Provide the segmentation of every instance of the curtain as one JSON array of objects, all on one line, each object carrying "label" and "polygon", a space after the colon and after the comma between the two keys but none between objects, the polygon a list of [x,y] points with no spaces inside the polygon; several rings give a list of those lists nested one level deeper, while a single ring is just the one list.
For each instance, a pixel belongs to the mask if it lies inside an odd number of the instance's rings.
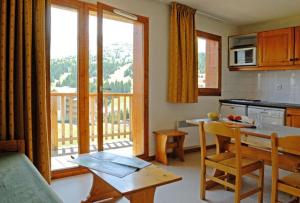
[{"label": "curtain", "polygon": [[170,29],[169,62],[168,96],[168,101],[174,103],[197,103],[198,93],[197,83],[198,78],[197,57],[197,41],[195,29],[195,16],[196,10],[181,4],[173,2],[171,6]]},{"label": "curtain", "polygon": [[34,164],[47,181],[50,182],[50,153],[49,149],[50,135],[50,117],[49,113],[50,105],[50,77],[49,67],[50,23],[50,0],[1,0],[0,9],[1,9],[0,18],[0,86],[0,139],[5,140],[24,139],[26,146],[26,154]]}]

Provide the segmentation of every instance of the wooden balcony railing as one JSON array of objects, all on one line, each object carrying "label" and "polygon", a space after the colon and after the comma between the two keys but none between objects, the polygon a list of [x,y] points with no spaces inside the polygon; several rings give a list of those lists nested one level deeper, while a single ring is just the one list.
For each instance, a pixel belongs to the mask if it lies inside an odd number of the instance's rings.
[{"label": "wooden balcony railing", "polygon": [[[56,150],[60,148],[71,148],[77,145],[78,141],[77,128],[77,110],[78,100],[77,93],[61,93],[51,92],[51,138],[52,150]],[[132,94],[128,93],[104,93],[103,98],[103,136],[105,140],[112,141],[115,139],[126,138],[132,140],[132,126],[131,122],[132,114]],[[90,144],[97,143],[98,136],[97,127],[98,123],[97,112],[97,93],[90,93],[89,98],[89,120]]]}]

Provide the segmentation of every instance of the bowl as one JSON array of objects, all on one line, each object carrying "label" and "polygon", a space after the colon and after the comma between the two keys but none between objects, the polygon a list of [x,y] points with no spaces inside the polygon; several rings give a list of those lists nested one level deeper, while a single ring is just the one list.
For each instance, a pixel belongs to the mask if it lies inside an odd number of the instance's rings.
[{"label": "bowl", "polygon": [[211,112],[207,114],[208,119],[210,119],[212,121],[218,121],[220,119],[220,115],[218,113],[214,112]]}]

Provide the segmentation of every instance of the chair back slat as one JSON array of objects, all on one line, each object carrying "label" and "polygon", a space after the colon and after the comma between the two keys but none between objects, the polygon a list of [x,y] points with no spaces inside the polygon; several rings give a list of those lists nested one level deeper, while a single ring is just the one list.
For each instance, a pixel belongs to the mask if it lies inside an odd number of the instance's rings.
[{"label": "chair back slat", "polygon": [[240,130],[236,128],[235,129],[231,128],[230,128],[223,123],[219,122],[209,122],[204,124],[204,130],[205,132],[217,135],[224,136],[222,137],[236,138],[236,132],[234,132]]},{"label": "chair back slat", "polygon": [[282,151],[290,153],[296,155],[300,155],[300,136],[298,136],[292,135],[294,136],[289,136],[281,138],[277,138],[277,147],[279,147]]}]

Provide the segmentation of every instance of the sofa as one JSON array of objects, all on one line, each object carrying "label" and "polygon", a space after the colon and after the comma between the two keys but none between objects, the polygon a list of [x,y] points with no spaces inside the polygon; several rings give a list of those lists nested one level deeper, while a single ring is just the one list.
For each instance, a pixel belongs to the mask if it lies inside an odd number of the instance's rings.
[{"label": "sofa", "polygon": [[[20,143],[15,141],[11,142],[6,141],[4,144],[1,140],[0,147],[0,202],[3,203],[61,203],[63,202],[50,187],[48,184],[31,162],[22,152],[24,148]],[[3,150],[3,146],[6,146],[4,147],[9,150]]]}]

